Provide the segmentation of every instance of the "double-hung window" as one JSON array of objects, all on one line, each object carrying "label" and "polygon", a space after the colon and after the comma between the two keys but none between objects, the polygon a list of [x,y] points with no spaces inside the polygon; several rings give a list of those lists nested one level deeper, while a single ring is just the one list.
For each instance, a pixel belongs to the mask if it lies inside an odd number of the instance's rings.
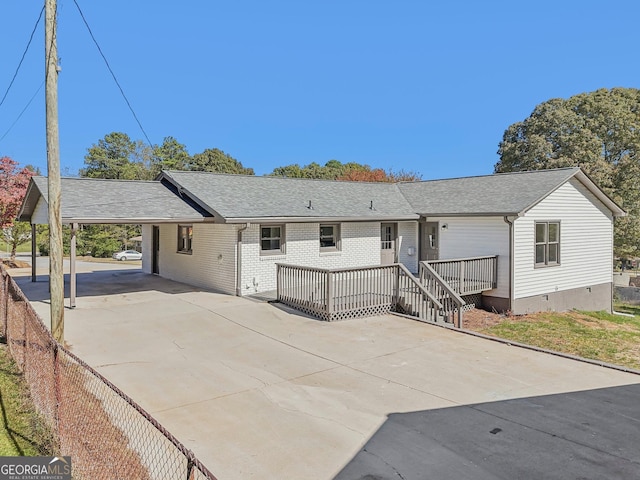
[{"label": "double-hung window", "polygon": [[319,231],[320,251],[335,251],[340,250],[340,224],[321,224]]},{"label": "double-hung window", "polygon": [[535,222],[535,265],[538,266],[560,265],[560,222],[556,221],[549,221],[547,222]]},{"label": "double-hung window", "polygon": [[279,254],[284,253],[284,225],[273,225],[269,226],[260,226],[260,246],[261,254]]},{"label": "double-hung window", "polygon": [[177,253],[192,253],[193,227],[190,225],[178,225]]}]

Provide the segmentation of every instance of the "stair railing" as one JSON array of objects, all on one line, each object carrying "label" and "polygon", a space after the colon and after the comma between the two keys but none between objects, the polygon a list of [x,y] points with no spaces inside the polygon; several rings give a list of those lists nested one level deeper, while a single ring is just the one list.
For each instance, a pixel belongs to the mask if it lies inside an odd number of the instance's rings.
[{"label": "stair railing", "polygon": [[466,303],[461,297],[427,262],[421,261],[419,269],[419,282],[431,295],[439,300],[442,305],[441,314],[449,321],[454,323],[457,328],[462,328],[462,308]]}]

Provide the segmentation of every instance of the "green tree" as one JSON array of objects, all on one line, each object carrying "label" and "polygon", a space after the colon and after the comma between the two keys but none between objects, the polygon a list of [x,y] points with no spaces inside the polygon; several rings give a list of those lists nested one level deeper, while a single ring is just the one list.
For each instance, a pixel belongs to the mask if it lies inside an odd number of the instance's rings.
[{"label": "green tree", "polygon": [[10,259],[11,262],[15,261],[17,247],[25,243],[31,239],[31,225],[27,222],[19,222],[15,221],[11,227],[2,228],[2,234],[5,241],[11,248]]},{"label": "green tree", "polygon": [[275,168],[269,176],[279,176],[291,178],[301,178],[322,179],[335,180],[343,176],[352,171],[372,171],[368,165],[363,165],[352,162],[344,164],[337,160],[333,159],[328,161],[323,165],[313,162],[302,167],[298,164],[292,164]]},{"label": "green tree", "polygon": [[148,179],[152,176],[149,166],[151,159],[151,149],[141,141],[133,141],[127,134],[120,132],[111,132],[89,148],[85,158],[85,168],[80,169],[80,176],[93,178],[116,179]]},{"label": "green tree", "polygon": [[150,169],[150,176],[155,179],[162,170],[183,170],[191,163],[191,158],[184,144],[179,143],[174,137],[169,136],[164,138],[162,145],[155,145],[151,156]]},{"label": "green tree", "polygon": [[529,117],[508,127],[499,146],[500,161],[495,165],[496,173],[573,166],[580,166],[628,213],[627,217],[616,220],[615,233],[615,254],[622,257],[640,255],[640,184],[637,180],[640,176],[640,90],[631,88],[613,88],[584,93],[565,99],[552,99],[537,106]]},{"label": "green tree", "polygon": [[402,170],[394,173],[391,169],[387,171],[379,168],[373,169],[368,165],[359,164],[354,162],[344,164],[337,160],[333,159],[326,162],[324,166],[314,162],[302,167],[298,164],[294,164],[275,168],[270,175],[292,178],[306,178],[336,180],[384,182],[411,181],[421,179],[421,175],[415,172],[406,172]]},{"label": "green tree", "polygon": [[235,174],[255,175],[253,168],[245,168],[239,161],[217,148],[205,150],[201,153],[193,155],[189,161],[184,166],[186,170],[197,171],[202,171]]}]

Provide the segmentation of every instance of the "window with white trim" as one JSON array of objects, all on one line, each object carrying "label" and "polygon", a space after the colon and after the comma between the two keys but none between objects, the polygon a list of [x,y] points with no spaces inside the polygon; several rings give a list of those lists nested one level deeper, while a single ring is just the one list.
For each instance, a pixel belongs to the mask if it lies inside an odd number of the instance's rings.
[{"label": "window with white trim", "polygon": [[538,266],[560,265],[560,222],[556,221],[549,221],[547,222],[535,222],[535,265]]},{"label": "window with white trim", "polygon": [[192,251],[193,229],[192,225],[178,225],[177,253],[187,253],[191,255]]},{"label": "window with white trim", "polygon": [[284,233],[285,229],[283,225],[260,226],[260,246],[261,254],[279,254],[284,253]]},{"label": "window with white trim", "polygon": [[319,233],[320,251],[335,251],[340,250],[340,224],[320,224]]}]

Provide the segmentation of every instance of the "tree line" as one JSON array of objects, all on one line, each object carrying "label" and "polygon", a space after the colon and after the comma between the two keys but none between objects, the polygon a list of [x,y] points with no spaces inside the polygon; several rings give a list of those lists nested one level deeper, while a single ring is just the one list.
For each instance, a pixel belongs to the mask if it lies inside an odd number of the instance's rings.
[{"label": "tree line", "polygon": [[567,99],[554,98],[539,104],[527,118],[508,127],[499,146],[500,159],[495,166],[495,173],[576,166],[580,166],[613,200],[627,212],[627,216],[615,220],[614,248],[616,256],[623,259],[640,255],[640,90],[633,88],[613,88],[575,95]]},{"label": "tree line", "polygon": [[[579,166],[614,200],[627,212],[628,216],[615,220],[615,255],[624,258],[640,256],[640,117],[640,90],[631,88],[612,88],[576,95],[566,99],[551,99],[536,106],[530,116],[509,126],[505,131],[497,153],[501,157],[494,167],[496,173],[575,166]],[[148,145],[121,132],[112,132],[89,147],[79,174],[83,177],[96,178],[152,180],[163,170],[184,170],[253,175],[255,171],[218,148],[206,149],[201,153],[190,155],[185,146],[172,137],[166,137],[160,145]],[[391,182],[421,180],[421,175],[416,172],[386,170],[352,162],[344,163],[337,160],[329,160],[323,165],[314,162],[307,165],[292,164],[276,167],[269,175],[286,177],[379,182]],[[107,256],[117,249],[127,246],[128,239],[139,234],[140,226],[86,226],[78,239],[79,247],[95,256]],[[39,243],[45,251],[47,243],[44,233]],[[3,232],[12,225],[6,222],[2,224]],[[0,189],[5,180],[0,177]]]},{"label": "tree line", "polygon": [[[201,171],[234,174],[254,175],[254,169],[243,166],[241,162],[218,148],[206,149],[200,153],[190,155],[185,145],[170,136],[165,138],[162,144],[150,146],[139,140],[132,140],[125,132],[111,132],[89,148],[84,160],[86,166],[78,171],[81,177],[112,179],[153,180],[163,170]],[[294,164],[276,167],[269,175],[293,178],[303,178],[383,182],[409,181],[422,179],[418,172],[392,171],[353,162],[345,163],[332,159],[323,165],[313,162],[307,165]]]}]

